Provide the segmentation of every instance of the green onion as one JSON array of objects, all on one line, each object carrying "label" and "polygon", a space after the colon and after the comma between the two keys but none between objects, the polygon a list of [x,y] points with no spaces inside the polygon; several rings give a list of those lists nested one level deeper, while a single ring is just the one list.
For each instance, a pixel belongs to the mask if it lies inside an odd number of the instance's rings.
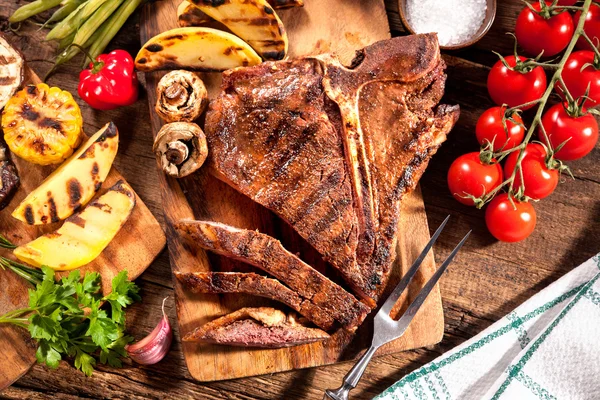
[{"label": "green onion", "polygon": [[41,28],[44,28],[51,24],[56,23],[61,21],[67,17],[74,11],[83,3],[87,0],[64,0],[61,3],[62,6],[54,12],[52,16],[43,24]]},{"label": "green onion", "polygon": [[89,0],[83,3],[67,17],[59,23],[47,34],[46,39],[47,41],[52,40],[58,40],[63,39],[72,33],[77,32],[81,25],[91,18],[97,9],[104,4],[108,0]]},{"label": "green onion", "polygon": [[59,5],[62,0],[36,0],[19,8],[9,17],[8,21],[11,23],[15,23],[23,21],[30,17],[50,9]]},{"label": "green onion", "polygon": [[97,9],[92,16],[83,23],[78,30],[74,38],[73,43],[83,46],[87,43],[86,42],[98,29],[115,11],[121,4],[125,0],[108,0]]},{"label": "green onion", "polygon": [[98,31],[98,36],[96,40],[94,40],[88,50],[92,58],[94,59],[103,52],[109,43],[121,28],[130,16],[139,6],[145,2],[145,0],[128,0],[122,4],[116,12],[102,25]]},{"label": "green onion", "polygon": [[71,33],[70,35],[64,38],[59,41],[58,50],[59,51],[61,52],[67,48],[73,41],[75,34],[76,33]]}]

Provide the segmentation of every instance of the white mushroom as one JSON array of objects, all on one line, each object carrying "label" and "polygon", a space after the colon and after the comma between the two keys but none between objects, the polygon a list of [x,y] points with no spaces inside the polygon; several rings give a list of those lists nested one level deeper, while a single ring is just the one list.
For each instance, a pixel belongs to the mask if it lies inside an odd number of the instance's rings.
[{"label": "white mushroom", "polygon": [[207,157],[208,153],[206,138],[201,128],[194,123],[186,122],[173,122],[164,125],[158,133],[154,141],[153,150],[157,157],[159,157],[163,171],[172,177],[182,178],[192,173],[202,166]]},{"label": "white mushroom", "polygon": [[182,121],[191,122],[197,119],[206,108],[208,101],[208,97],[206,87],[200,78],[193,72],[182,70],[176,70],[168,73],[162,77],[157,86],[157,101],[155,107],[157,114],[163,119],[168,122]]}]

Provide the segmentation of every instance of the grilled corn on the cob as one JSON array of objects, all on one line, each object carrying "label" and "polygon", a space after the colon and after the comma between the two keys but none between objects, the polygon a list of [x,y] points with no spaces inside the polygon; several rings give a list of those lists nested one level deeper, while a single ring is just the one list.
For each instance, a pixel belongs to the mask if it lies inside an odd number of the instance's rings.
[{"label": "grilled corn on the cob", "polygon": [[42,165],[57,164],[62,162],[70,156],[81,141],[82,123],[82,117],[79,107],[69,92],[42,83],[35,85],[29,85],[14,95],[6,104],[2,117],[2,128],[4,132],[4,138],[11,151],[18,156],[30,162]]}]

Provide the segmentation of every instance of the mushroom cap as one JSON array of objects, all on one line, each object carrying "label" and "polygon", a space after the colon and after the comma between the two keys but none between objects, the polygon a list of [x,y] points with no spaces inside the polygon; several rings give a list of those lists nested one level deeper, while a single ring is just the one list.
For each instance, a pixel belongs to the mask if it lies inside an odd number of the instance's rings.
[{"label": "mushroom cap", "polygon": [[163,171],[169,175],[179,178],[184,177],[192,173],[202,166],[208,155],[208,149],[205,134],[197,124],[189,122],[173,122],[164,125],[159,131],[154,141],[153,150],[160,160]]},{"label": "mushroom cap", "polygon": [[191,122],[197,119],[205,110],[208,102],[208,96],[206,88],[203,82],[195,73],[184,70],[176,70],[168,73],[162,77],[157,86],[157,101],[155,107],[157,114],[163,119],[168,122],[173,122],[180,121]]}]

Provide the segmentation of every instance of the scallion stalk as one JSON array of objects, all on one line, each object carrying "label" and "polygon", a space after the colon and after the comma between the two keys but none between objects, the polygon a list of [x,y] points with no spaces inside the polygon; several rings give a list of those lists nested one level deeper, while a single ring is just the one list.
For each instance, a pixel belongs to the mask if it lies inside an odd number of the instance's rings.
[{"label": "scallion stalk", "polygon": [[18,9],[9,17],[8,21],[11,23],[16,23],[21,22],[33,16],[48,10],[59,5],[62,0],[36,0],[23,6]]}]

